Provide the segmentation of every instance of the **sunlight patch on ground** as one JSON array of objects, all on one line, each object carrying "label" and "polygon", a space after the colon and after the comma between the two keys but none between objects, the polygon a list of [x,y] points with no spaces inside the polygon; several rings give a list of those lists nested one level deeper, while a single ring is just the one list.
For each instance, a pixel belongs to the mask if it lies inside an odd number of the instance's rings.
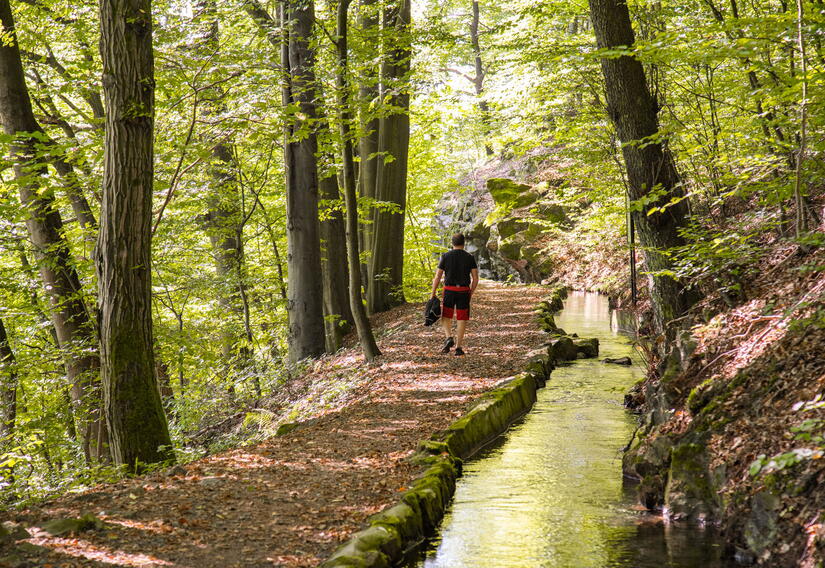
[{"label": "sunlight patch on ground", "polygon": [[149,567],[174,566],[174,563],[149,555],[128,553],[124,551],[108,549],[83,539],[50,537],[37,537],[28,540],[30,543],[47,548],[59,553],[76,558],[81,558],[105,564],[133,567]]}]

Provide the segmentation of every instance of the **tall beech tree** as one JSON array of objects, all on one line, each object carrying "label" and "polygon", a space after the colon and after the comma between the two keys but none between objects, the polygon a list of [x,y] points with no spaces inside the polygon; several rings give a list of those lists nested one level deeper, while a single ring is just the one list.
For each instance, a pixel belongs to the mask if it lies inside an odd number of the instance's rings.
[{"label": "tall beech tree", "polygon": [[[642,63],[632,55],[602,57],[601,66],[605,81],[608,112],[620,139],[628,180],[628,188],[631,200],[646,203],[642,208],[633,208],[632,215],[645,255],[646,268],[651,274],[651,290],[657,332],[663,332],[669,322],[685,313],[692,300],[682,284],[667,273],[672,267],[668,249],[683,245],[684,241],[678,232],[686,223],[688,205],[670,150],[656,139],[659,132],[658,107],[655,97],[650,93]],[[630,48],[636,43],[627,5],[623,0],[590,0],[591,17],[599,49],[613,49]]]},{"label": "tall beech tree", "polygon": [[106,113],[104,151],[103,195],[97,251],[97,268],[100,318],[101,366],[106,415],[110,430],[112,454],[116,463],[126,465],[131,471],[139,471],[147,464],[173,459],[171,441],[157,383],[153,338],[151,291],[151,238],[154,143],[154,69],[151,0],[100,0],[101,50]]},{"label": "tall beech tree", "polygon": [[482,57],[480,41],[480,9],[478,0],[473,0],[472,5],[472,15],[470,25],[470,39],[472,48],[474,64],[474,75],[472,78],[476,96],[478,100],[477,105],[479,109],[483,126],[483,132],[485,136],[485,152],[488,157],[492,156],[494,152],[489,140],[490,134],[490,108],[488,103],[484,97],[484,81],[486,74]]},{"label": "tall beech tree", "polygon": [[386,204],[375,211],[372,232],[372,254],[369,260],[369,283],[367,291],[368,308],[373,313],[387,310],[404,302],[403,291],[404,231],[410,132],[409,108],[410,104],[409,79],[412,55],[410,30],[411,18],[411,0],[394,0],[386,8],[384,14],[384,30],[392,30],[392,40],[385,42],[385,51],[381,67],[381,99],[384,106],[380,120],[378,138],[375,199]]},{"label": "tall beech tree", "polygon": [[358,204],[354,160],[350,91],[348,72],[348,10],[352,0],[339,0],[337,11],[337,49],[338,59],[337,82],[339,115],[343,160],[343,173],[346,207],[347,239],[347,254],[349,265],[349,285],[350,303],[360,343],[366,359],[370,362],[381,354],[377,346],[366,311],[361,293],[362,285],[361,281],[358,224]]},{"label": "tall beech tree", "polygon": [[288,278],[289,348],[290,360],[294,362],[321,355],[325,349],[325,336],[322,287],[318,211],[318,146],[315,128],[317,123],[316,102],[315,52],[310,42],[314,23],[314,3],[310,0],[293,0],[284,2],[284,21],[288,40],[282,61],[287,77],[284,93],[284,107],[295,109],[287,119],[284,152],[287,194]]},{"label": "tall beech tree", "polygon": [[[353,318],[349,305],[345,232],[345,223],[340,209],[337,205],[341,198],[336,172],[330,166],[324,176],[319,173],[318,187],[319,197],[326,205],[321,210],[320,229],[323,308],[327,352],[336,352],[340,347],[343,336],[350,330]],[[288,73],[289,67],[288,55],[289,43],[288,33],[283,33],[280,25],[257,0],[244,0],[243,5],[245,11],[265,35],[268,41],[277,49],[285,51],[282,58],[282,73]],[[329,129],[329,123],[323,116],[319,116],[315,126],[317,133]],[[291,98],[289,90],[285,88],[283,95],[284,104],[288,105]],[[329,164],[333,164],[335,160],[334,156],[324,154],[323,158]],[[316,83],[315,88],[319,101],[322,97],[320,84]]]},{"label": "tall beech tree", "polygon": [[[368,60],[363,64],[359,74],[358,100],[360,109],[359,122],[361,133],[358,142],[359,168],[358,177],[361,196],[370,202],[375,199],[378,158],[378,138],[380,123],[377,109],[380,105],[379,76],[378,67]],[[360,0],[358,19],[359,30],[363,38],[363,42],[369,44],[370,48],[364,50],[364,58],[380,50],[379,3],[375,0]],[[370,206],[366,216],[369,221],[360,227],[359,242],[361,250],[371,254],[373,244],[372,207]],[[367,258],[367,262],[362,264],[363,284],[369,288],[369,262]]]},{"label": "tall beech tree", "polygon": [[0,44],[0,116],[5,134],[14,137],[11,150],[21,203],[27,211],[26,225],[35,252],[42,283],[50,301],[51,315],[60,348],[64,353],[66,372],[85,456],[92,461],[108,457],[106,428],[101,412],[98,376],[99,359],[95,352],[95,331],[82,296],[80,279],[72,261],[69,245],[64,234],[62,218],[56,204],[54,192],[46,179],[48,159],[43,149],[52,143],[35,118],[25,78],[9,0],[0,0],[0,12],[4,39]]},{"label": "tall beech tree", "polygon": [[346,230],[345,220],[340,207],[341,197],[337,176],[333,173],[319,180],[320,196],[326,206],[321,213],[320,230],[321,240],[323,292],[327,351],[332,353],[340,349],[344,335],[350,331],[354,321],[349,295],[350,284],[348,280]]}]

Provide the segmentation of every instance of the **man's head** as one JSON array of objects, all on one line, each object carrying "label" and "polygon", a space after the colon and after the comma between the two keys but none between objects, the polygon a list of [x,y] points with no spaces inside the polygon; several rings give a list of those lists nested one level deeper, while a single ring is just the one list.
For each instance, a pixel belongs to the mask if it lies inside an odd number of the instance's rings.
[{"label": "man's head", "polygon": [[460,233],[457,233],[452,236],[452,246],[455,248],[463,248],[465,244],[465,239],[464,235]]}]

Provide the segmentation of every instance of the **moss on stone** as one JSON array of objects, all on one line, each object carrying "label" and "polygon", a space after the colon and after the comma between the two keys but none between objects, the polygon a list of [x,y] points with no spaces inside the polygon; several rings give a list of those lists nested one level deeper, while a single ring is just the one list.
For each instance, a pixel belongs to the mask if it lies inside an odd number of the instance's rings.
[{"label": "moss on stone", "polygon": [[579,354],[583,355],[586,358],[596,358],[599,354],[599,342],[598,338],[577,338],[573,340],[573,342],[577,349]]},{"label": "moss on stone", "polygon": [[556,362],[571,361],[576,359],[579,351],[572,338],[568,336],[559,336],[551,339],[549,345],[548,352],[552,361]]},{"label": "moss on stone", "polygon": [[491,178],[487,180],[487,188],[490,194],[497,205],[504,205],[512,208],[525,206],[535,202],[538,198],[538,195],[532,192],[531,185],[521,184],[505,178]]},{"label": "moss on stone", "polygon": [[501,239],[498,244],[498,254],[506,259],[515,260],[519,260],[521,257],[521,249],[522,245],[519,239],[512,237],[509,238]]},{"label": "moss on stone", "polygon": [[370,518],[370,524],[374,526],[381,526],[390,527],[397,531],[403,542],[408,542],[416,540],[423,536],[424,531],[423,520],[420,513],[405,503],[400,503]]},{"label": "moss on stone", "polygon": [[710,475],[708,468],[705,446],[700,443],[684,443],[673,448],[671,452],[670,468],[665,493],[665,504],[671,517],[675,519],[682,519],[706,521],[712,520],[718,512],[719,508],[718,496]]},{"label": "moss on stone", "polygon": [[51,535],[57,536],[101,529],[105,526],[102,521],[90,513],[86,513],[79,518],[56,519],[43,524],[42,528]]},{"label": "moss on stone", "polygon": [[286,423],[279,426],[276,432],[276,436],[283,436],[293,431],[298,428],[301,424],[298,422],[291,423]]},{"label": "moss on stone", "polygon": [[530,226],[529,222],[525,220],[517,218],[508,218],[502,220],[497,223],[497,228],[501,239],[506,239],[516,234],[527,230]]}]

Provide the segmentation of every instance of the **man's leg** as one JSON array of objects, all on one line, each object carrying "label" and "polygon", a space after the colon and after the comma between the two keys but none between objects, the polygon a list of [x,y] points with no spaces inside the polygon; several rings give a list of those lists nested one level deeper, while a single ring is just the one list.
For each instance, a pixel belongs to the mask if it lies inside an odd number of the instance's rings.
[{"label": "man's leg", "polygon": [[456,341],[456,347],[460,347],[463,348],[463,341],[466,328],[467,320],[457,320]]},{"label": "man's leg", "polygon": [[456,341],[456,348],[461,350],[456,354],[463,354],[463,343],[467,322],[469,320],[470,298],[470,293],[463,293],[455,300],[455,307],[454,311],[456,315],[457,322]]},{"label": "man's leg", "polygon": [[451,335],[452,321],[452,313],[450,317],[442,317],[441,320],[442,328],[444,332],[445,338],[450,338],[452,334]]},{"label": "man's leg", "polygon": [[441,352],[444,353],[448,353],[455,343],[452,334],[452,322],[454,315],[454,294],[450,291],[445,291],[442,312],[442,317],[441,322],[445,337],[445,342]]}]

